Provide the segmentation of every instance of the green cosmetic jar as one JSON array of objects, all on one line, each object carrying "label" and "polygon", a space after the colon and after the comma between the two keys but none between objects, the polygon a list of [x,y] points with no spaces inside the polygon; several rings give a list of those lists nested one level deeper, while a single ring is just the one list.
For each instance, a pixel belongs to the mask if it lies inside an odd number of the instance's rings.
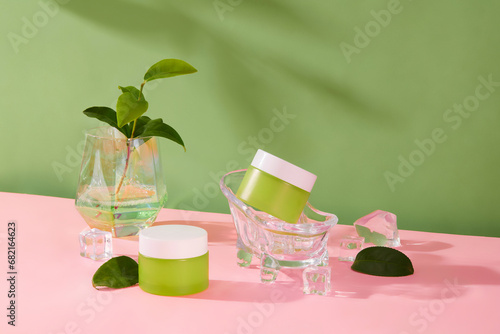
[{"label": "green cosmetic jar", "polygon": [[277,218],[289,223],[297,223],[306,204],[313,186],[316,180],[316,175],[309,172],[271,154],[259,149],[256,154],[243,179],[238,189],[236,196],[246,203]]},{"label": "green cosmetic jar", "polygon": [[208,288],[209,282],[208,272],[209,268],[207,237],[207,233],[203,228],[185,225],[162,225],[150,227],[141,231],[139,235],[139,285],[142,290],[152,294],[168,296],[178,296],[198,293]]}]

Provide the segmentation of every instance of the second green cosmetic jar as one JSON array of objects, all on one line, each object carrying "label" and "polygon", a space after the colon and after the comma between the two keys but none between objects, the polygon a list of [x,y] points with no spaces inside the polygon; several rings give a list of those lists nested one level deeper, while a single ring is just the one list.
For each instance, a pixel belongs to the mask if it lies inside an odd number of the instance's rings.
[{"label": "second green cosmetic jar", "polygon": [[139,235],[139,285],[142,290],[152,294],[168,296],[178,296],[198,293],[208,288],[209,281],[208,272],[209,268],[207,238],[207,233],[203,228],[185,225],[162,225],[148,228],[141,231]]},{"label": "second green cosmetic jar", "polygon": [[257,152],[242,181],[237,192],[236,196],[246,203],[273,216],[289,223],[297,223],[306,204],[313,186],[316,180],[316,175],[309,172],[286,161],[271,154],[259,149]]}]

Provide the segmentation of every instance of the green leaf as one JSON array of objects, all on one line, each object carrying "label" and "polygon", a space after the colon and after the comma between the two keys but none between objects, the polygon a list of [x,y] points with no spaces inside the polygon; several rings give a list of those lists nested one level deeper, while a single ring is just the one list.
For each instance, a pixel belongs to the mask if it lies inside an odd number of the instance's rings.
[{"label": "green leaf", "polygon": [[148,107],[148,103],[145,99],[137,100],[137,99],[132,92],[124,92],[119,96],[117,103],[117,123],[119,127],[121,127],[128,123],[133,121],[139,117],[147,111]]},{"label": "green leaf", "polygon": [[351,269],[358,272],[376,276],[397,277],[410,275],[414,273],[414,269],[410,259],[403,253],[392,248],[378,246],[362,249],[357,255]]},{"label": "green leaf", "polygon": [[138,283],[138,265],[136,261],[129,257],[125,256],[120,256],[111,259],[106,262],[97,270],[92,279],[92,284],[94,288],[103,287],[115,288],[116,289],[132,286]]},{"label": "green leaf", "polygon": [[126,132],[129,130],[128,127],[120,128],[117,123],[117,116],[116,112],[112,109],[107,107],[90,107],[83,111],[86,116],[97,119],[106,123],[122,132],[126,137],[131,136]]},{"label": "green leaf", "polygon": [[136,122],[136,126],[134,134],[135,137],[140,137],[142,134],[144,130],[145,125],[151,120],[148,116],[142,116],[138,118]]},{"label": "green leaf", "polygon": [[144,77],[145,82],[163,78],[171,77],[181,75],[190,74],[198,71],[191,65],[184,61],[177,59],[164,59],[155,64],[149,68]]},{"label": "green leaf", "polygon": [[128,93],[126,92],[133,94],[134,98],[137,100],[145,100],[145,98],[142,92],[138,89],[133,86],[121,87],[123,86],[118,86],[118,87],[122,92],[123,93]]},{"label": "green leaf", "polygon": [[186,148],[182,139],[175,129],[168,125],[164,123],[160,117],[159,119],[151,120],[144,126],[144,129],[141,135],[142,137],[157,136],[166,138],[171,140],[177,143],[182,146],[186,152]]}]

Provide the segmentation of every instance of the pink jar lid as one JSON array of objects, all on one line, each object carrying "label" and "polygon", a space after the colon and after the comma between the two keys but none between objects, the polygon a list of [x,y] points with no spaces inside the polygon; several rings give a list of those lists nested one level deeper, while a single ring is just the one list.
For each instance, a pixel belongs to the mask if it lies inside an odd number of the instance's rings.
[{"label": "pink jar lid", "polygon": [[259,149],[253,159],[251,166],[278,178],[310,193],[316,180],[317,176],[307,171],[284,160],[264,151]]},{"label": "pink jar lid", "polygon": [[161,225],[154,226],[141,230],[139,234],[139,253],[145,256],[160,259],[181,259],[197,257],[205,254],[208,250],[207,234],[206,230],[198,227],[186,225]]}]

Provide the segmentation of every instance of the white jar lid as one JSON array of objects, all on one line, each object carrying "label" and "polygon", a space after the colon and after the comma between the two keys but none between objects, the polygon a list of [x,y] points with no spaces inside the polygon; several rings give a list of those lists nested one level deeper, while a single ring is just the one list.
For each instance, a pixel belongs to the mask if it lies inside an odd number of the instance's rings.
[{"label": "white jar lid", "polygon": [[259,169],[282,180],[291,184],[310,193],[316,180],[317,176],[278,157],[259,149],[253,159],[251,166]]},{"label": "white jar lid", "polygon": [[139,238],[139,253],[148,257],[163,259],[181,259],[197,257],[205,254],[208,250],[207,234],[206,230],[198,227],[186,225],[161,225],[147,228],[140,231]]}]

